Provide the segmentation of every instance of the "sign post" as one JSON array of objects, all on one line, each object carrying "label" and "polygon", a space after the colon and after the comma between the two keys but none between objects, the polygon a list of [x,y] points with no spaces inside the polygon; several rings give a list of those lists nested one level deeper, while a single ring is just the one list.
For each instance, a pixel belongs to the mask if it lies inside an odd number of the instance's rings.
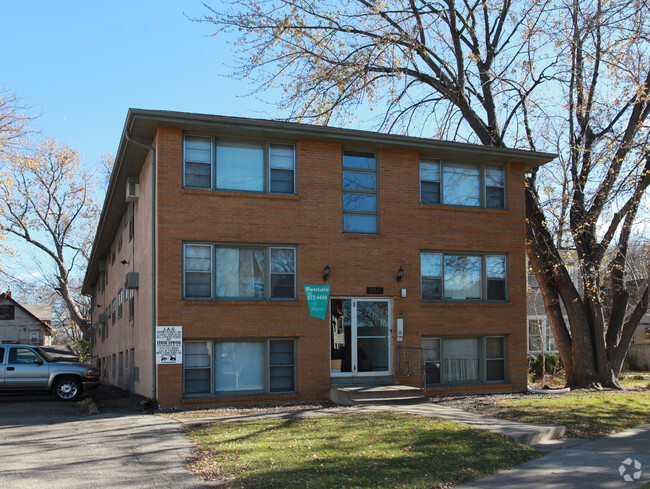
[{"label": "sign post", "polygon": [[320,319],[326,319],[327,310],[330,290],[330,285],[304,285],[304,289],[308,304],[310,315]]}]

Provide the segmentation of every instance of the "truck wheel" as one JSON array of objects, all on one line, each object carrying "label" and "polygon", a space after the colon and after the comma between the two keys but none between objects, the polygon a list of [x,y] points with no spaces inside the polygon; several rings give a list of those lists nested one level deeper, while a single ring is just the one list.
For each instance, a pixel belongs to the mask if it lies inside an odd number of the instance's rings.
[{"label": "truck wheel", "polygon": [[76,400],[82,394],[82,387],[80,382],[76,379],[72,377],[62,377],[55,381],[53,393],[58,399],[68,401]]}]

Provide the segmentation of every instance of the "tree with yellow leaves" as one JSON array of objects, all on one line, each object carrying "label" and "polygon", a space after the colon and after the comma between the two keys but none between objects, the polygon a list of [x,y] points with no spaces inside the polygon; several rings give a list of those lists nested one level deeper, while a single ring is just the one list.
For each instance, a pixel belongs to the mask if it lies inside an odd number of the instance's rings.
[{"label": "tree with yellow leaves", "polygon": [[[71,320],[86,334],[89,330],[89,324],[78,289],[74,284],[74,278],[86,265],[99,209],[92,198],[91,175],[84,166],[79,151],[53,139],[46,139],[31,148],[15,152],[7,159],[0,182],[0,231],[12,237],[17,242],[29,245],[35,253],[36,260],[31,266],[41,268],[41,273],[65,304]],[[22,246],[18,254],[26,254],[27,248]]]}]

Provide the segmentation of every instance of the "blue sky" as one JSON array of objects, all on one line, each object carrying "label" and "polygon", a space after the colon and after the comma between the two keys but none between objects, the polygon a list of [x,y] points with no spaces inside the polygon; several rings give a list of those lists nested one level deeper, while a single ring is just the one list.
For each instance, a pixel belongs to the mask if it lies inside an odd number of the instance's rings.
[{"label": "blue sky", "polygon": [[45,135],[54,137],[81,150],[91,163],[104,153],[115,153],[128,108],[160,109],[267,118],[278,116],[273,106],[261,104],[255,97],[246,97],[251,88],[244,83],[225,77],[234,58],[233,52],[223,36],[210,36],[214,31],[211,25],[189,21],[208,12],[198,0],[175,1],[169,0],[113,0],[109,2],[58,0],[17,1],[0,0],[0,30],[3,40],[3,52],[0,64],[0,85],[11,88],[40,115],[37,125]]}]

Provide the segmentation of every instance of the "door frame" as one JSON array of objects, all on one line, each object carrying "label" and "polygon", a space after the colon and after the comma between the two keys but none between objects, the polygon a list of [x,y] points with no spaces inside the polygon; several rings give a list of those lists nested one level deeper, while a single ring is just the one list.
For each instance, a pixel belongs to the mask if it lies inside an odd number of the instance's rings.
[{"label": "door frame", "polygon": [[332,296],[329,301],[328,308],[328,321],[330,330],[329,334],[330,342],[330,361],[331,359],[332,346],[331,321],[331,308],[332,300],[352,300],[351,309],[355,310],[354,303],[363,302],[383,302],[387,303],[387,323],[388,327],[387,336],[387,343],[388,369],[385,371],[358,372],[357,343],[357,322],[356,313],[351,319],[351,358],[352,372],[332,372],[330,363],[330,377],[334,377],[339,378],[385,376],[392,375],[393,371],[393,335],[392,298],[388,297],[371,297],[365,296],[361,297],[355,296]]}]

